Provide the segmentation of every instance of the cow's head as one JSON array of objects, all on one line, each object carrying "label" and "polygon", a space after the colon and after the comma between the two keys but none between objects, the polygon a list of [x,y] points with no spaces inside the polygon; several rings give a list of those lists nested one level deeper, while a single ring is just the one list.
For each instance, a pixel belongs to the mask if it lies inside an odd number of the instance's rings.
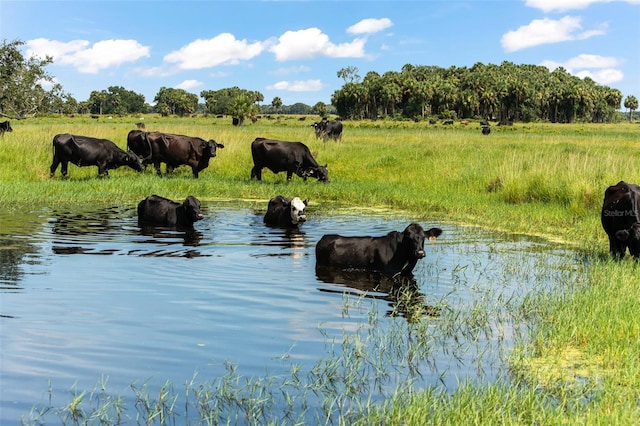
[{"label": "cow's head", "polygon": [[318,179],[318,181],[323,182],[329,182],[327,165],[323,166],[319,166],[308,169],[303,175],[303,177],[314,177]]},{"label": "cow's head", "polygon": [[626,243],[629,249],[630,254],[637,259],[640,257],[640,222],[636,222],[628,229],[617,231],[615,235],[618,240]]},{"label": "cow's head", "polygon": [[199,220],[203,219],[200,208],[201,208],[201,204],[199,200],[193,196],[188,196],[183,203],[187,216],[191,222],[195,222]]},{"label": "cow's head", "polygon": [[297,225],[306,222],[306,218],[305,209],[308,204],[309,200],[308,198],[303,201],[298,197],[294,197],[290,203],[290,216],[292,224]]},{"label": "cow's head", "polygon": [[327,125],[327,121],[324,120],[320,122],[314,122],[314,123],[310,125],[314,128],[315,132],[316,138],[320,138],[326,130]]},{"label": "cow's head", "polygon": [[403,232],[403,239],[402,243],[414,259],[420,259],[425,257],[424,245],[425,239],[434,240],[443,233],[440,228],[431,228],[426,231],[418,223],[411,223]]},{"label": "cow's head", "polygon": [[212,158],[216,156],[217,154],[217,149],[220,148],[224,148],[224,145],[218,143],[214,140],[210,140],[202,143],[204,144],[202,144],[203,153],[208,154],[208,156]]},{"label": "cow's head", "polygon": [[403,232],[403,236],[402,243],[405,248],[409,253],[412,258],[417,259],[425,258],[424,243],[426,236],[423,228],[419,224],[415,223],[412,223],[408,226],[407,226]]},{"label": "cow's head", "polygon": [[139,157],[132,151],[128,150],[124,158],[124,164],[139,172],[140,172],[144,171],[144,167],[141,162]]}]

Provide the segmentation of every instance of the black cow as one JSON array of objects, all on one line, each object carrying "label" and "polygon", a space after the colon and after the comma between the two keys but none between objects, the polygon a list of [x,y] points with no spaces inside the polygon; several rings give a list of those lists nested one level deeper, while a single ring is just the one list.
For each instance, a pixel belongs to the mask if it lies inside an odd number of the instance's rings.
[{"label": "black cow", "polygon": [[161,176],[160,163],[166,163],[166,172],[171,173],[173,169],[181,165],[187,165],[191,167],[194,178],[198,178],[199,172],[208,167],[210,158],[216,157],[218,148],[224,148],[224,145],[220,144],[213,140],[206,141],[197,137],[158,132],[146,132],[139,130],[131,130],[127,138],[128,147],[140,157],[144,165],[153,163],[157,174]]},{"label": "black cow", "polygon": [[346,269],[358,269],[379,271],[392,276],[398,274],[410,276],[418,260],[425,257],[424,244],[425,238],[436,239],[443,231],[438,228],[432,228],[426,231],[418,223],[412,223],[402,232],[393,231],[384,236],[376,237],[365,236],[361,237],[348,237],[332,234],[323,236],[316,245],[316,268],[328,267]]},{"label": "black cow", "polygon": [[137,156],[132,152],[128,152],[123,150],[110,140],[69,134],[59,134],[53,137],[53,160],[50,169],[50,176],[53,177],[59,164],[61,164],[61,172],[64,178],[68,173],[68,163],[70,162],[79,167],[88,166],[98,166],[98,177],[104,177],[108,176],[108,170],[117,168],[123,166],[127,166],[137,171],[142,171],[143,168]]},{"label": "black cow", "polygon": [[12,132],[13,130],[11,126],[9,121],[2,121],[4,122],[0,122],[0,136],[1,136],[6,132]]},{"label": "black cow", "polygon": [[605,192],[601,216],[601,221],[603,228],[607,234],[609,239],[609,248],[611,253],[615,258],[619,259],[623,258],[628,247],[631,254],[637,259],[640,255],[640,249],[637,237],[636,225],[640,220],[640,186],[620,181],[615,185],[608,187]]},{"label": "black cow", "polygon": [[321,120],[323,121],[313,123],[311,126],[315,129],[316,138],[321,138],[325,140],[329,139],[340,140],[341,138],[343,127],[342,123],[339,121],[335,121]]},{"label": "black cow", "polygon": [[290,198],[279,195],[279,196],[273,198],[269,201],[267,211],[263,219],[264,223],[270,226],[285,228],[294,228],[306,222],[306,218],[305,209],[308,204],[308,199],[302,200],[298,197]]},{"label": "black cow", "polygon": [[263,138],[256,138],[251,145],[251,149],[254,165],[251,172],[251,180],[255,177],[260,181],[262,178],[262,169],[266,167],[275,173],[286,171],[288,182],[294,173],[306,181],[307,177],[314,177],[323,182],[328,181],[328,175],[327,166],[320,166],[313,157],[308,147],[300,142],[291,142],[275,140],[271,140]]},{"label": "black cow", "polygon": [[137,207],[138,221],[140,225],[155,225],[176,227],[183,228],[191,228],[195,222],[202,219],[201,208],[201,204],[199,200],[193,196],[188,196],[182,204],[157,195],[152,195],[139,202]]},{"label": "black cow", "polygon": [[486,125],[482,125],[482,134],[485,135],[489,135],[491,131],[490,126]]},{"label": "black cow", "polygon": [[615,234],[616,239],[621,242],[626,244],[629,248],[629,252],[637,261],[640,257],[640,222],[636,222],[628,229],[619,230]]}]

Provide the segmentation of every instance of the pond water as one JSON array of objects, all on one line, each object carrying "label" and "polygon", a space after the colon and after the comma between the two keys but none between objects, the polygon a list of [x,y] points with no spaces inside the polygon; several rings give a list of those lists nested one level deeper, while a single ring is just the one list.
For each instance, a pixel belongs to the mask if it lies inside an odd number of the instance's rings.
[{"label": "pond water", "polygon": [[297,233],[263,226],[263,209],[236,203],[204,202],[204,217],[191,232],[138,228],[134,208],[100,207],[69,210],[50,208],[0,212],[0,345],[0,424],[17,424],[36,404],[49,402],[51,388],[54,396],[53,405],[68,403],[70,389],[92,390],[98,381],[108,379],[108,390],[116,394],[127,394],[133,382],[156,389],[169,380],[178,391],[197,373],[196,380],[205,381],[225,375],[231,362],[242,377],[288,374],[293,363],[309,371],[345,334],[399,327],[404,330],[413,323],[427,323],[433,331],[430,354],[419,359],[407,372],[396,366],[400,376],[417,374],[416,386],[443,386],[451,392],[462,379],[493,380],[506,372],[504,357],[522,327],[504,316],[505,308],[535,289],[563,284],[574,272],[575,253],[540,240],[433,222],[419,221],[426,228],[437,226],[445,231],[437,241],[425,243],[427,255],[414,269],[415,281],[408,283],[410,297],[401,300],[394,281],[375,276],[349,273],[318,277],[315,271],[314,246],[323,234],[382,235],[392,230],[402,231],[413,219],[368,211],[347,210],[327,216],[313,214],[313,204],[307,209],[309,219]]}]

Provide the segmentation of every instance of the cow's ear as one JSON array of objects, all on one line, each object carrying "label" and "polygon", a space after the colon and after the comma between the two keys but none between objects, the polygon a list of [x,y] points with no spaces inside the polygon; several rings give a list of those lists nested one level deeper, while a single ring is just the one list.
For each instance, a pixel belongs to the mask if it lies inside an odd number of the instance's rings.
[{"label": "cow's ear", "polygon": [[305,198],[307,199],[303,200],[304,205],[307,206],[309,202],[309,198]]},{"label": "cow's ear", "polygon": [[216,144],[217,148],[224,148],[225,146],[223,144],[217,143]]}]

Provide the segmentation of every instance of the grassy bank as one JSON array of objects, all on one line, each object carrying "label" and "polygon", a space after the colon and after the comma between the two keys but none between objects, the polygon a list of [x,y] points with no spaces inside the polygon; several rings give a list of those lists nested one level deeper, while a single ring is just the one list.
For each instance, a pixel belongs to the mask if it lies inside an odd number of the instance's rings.
[{"label": "grassy bank", "polygon": [[[243,199],[263,204],[275,194],[310,197],[310,209],[329,211],[340,206],[384,207],[406,212],[418,220],[441,220],[546,237],[574,245],[584,256],[575,263],[589,263],[588,273],[575,282],[560,282],[561,291],[535,294],[520,309],[531,325],[530,337],[518,347],[511,360],[514,383],[466,384],[452,395],[435,390],[401,396],[364,411],[361,424],[574,424],[633,424],[638,420],[640,339],[638,271],[633,261],[609,262],[607,253],[608,243],[598,220],[605,187],[622,180],[636,183],[638,124],[594,125],[517,124],[509,127],[493,127],[490,136],[482,136],[479,124],[447,126],[407,122],[346,122],[342,142],[324,143],[315,139],[308,119],[263,120],[241,128],[231,126],[230,120],[201,117],[180,119],[144,118],[148,129],[212,138],[225,146],[196,181],[188,168],[179,168],[172,177],[158,178],[149,169],[141,175],[127,169],[112,170],[110,179],[96,180],[97,168],[69,166],[70,179],[49,178],[52,136],[67,132],[111,139],[124,149],[127,134],[138,117],[93,120],[81,117],[70,119],[39,119],[13,124],[14,130],[0,141],[0,203],[6,210],[17,204],[40,206],[82,203],[133,205],[152,192],[179,200],[193,194],[202,200]],[[251,160],[249,144],[257,136],[306,142],[319,162],[328,165],[331,182],[324,184],[295,178],[288,184],[283,176],[264,171],[262,182],[250,181]]]}]

